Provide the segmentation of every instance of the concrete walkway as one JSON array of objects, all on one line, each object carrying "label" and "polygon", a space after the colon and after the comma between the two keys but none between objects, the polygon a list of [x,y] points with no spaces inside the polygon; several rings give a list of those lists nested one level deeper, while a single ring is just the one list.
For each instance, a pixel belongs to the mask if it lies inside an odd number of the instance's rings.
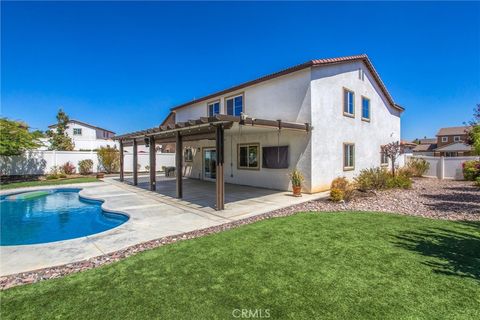
[{"label": "concrete walkway", "polygon": [[[236,185],[226,185],[226,211],[215,211],[211,206],[212,202],[209,198],[210,193],[209,188],[215,188],[213,183],[185,179],[185,198],[181,200],[174,198],[170,195],[169,179],[159,182],[159,192],[153,192],[119,182],[112,178],[107,178],[104,183],[76,184],[67,186],[81,188],[80,196],[104,201],[102,209],[128,214],[130,218],[127,222],[111,230],[81,238],[42,244],[0,247],[0,276],[70,263],[87,259],[151,240],[213,226],[255,215],[324,196],[326,194],[306,195],[300,198],[292,197],[290,193]],[[30,188],[24,190],[52,189],[66,187],[67,185],[58,186]],[[0,192],[2,194],[22,191],[22,188]]]}]

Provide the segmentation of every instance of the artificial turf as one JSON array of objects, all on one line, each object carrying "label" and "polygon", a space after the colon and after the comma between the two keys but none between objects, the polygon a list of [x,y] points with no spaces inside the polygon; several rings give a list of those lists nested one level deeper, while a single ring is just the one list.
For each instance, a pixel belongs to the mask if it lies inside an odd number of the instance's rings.
[{"label": "artificial turf", "polygon": [[390,214],[345,212],[341,213],[304,213],[282,218],[270,219],[228,231],[191,240],[184,241],[147,251],[113,264],[62,278],[13,288],[0,293],[2,319],[232,319],[238,318],[242,309],[249,310],[247,314],[279,319],[480,319],[480,224],[472,222],[453,222]]}]

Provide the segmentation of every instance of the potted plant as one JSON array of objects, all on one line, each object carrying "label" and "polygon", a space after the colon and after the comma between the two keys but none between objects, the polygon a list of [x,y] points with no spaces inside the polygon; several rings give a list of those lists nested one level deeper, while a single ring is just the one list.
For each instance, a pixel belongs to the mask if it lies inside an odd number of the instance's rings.
[{"label": "potted plant", "polygon": [[292,184],[293,191],[293,195],[299,197],[301,196],[302,183],[304,180],[304,178],[302,174],[299,170],[295,169],[290,175],[291,180]]},{"label": "potted plant", "polygon": [[99,172],[96,174],[96,178],[99,179],[105,178],[104,177],[105,173],[103,172]]}]

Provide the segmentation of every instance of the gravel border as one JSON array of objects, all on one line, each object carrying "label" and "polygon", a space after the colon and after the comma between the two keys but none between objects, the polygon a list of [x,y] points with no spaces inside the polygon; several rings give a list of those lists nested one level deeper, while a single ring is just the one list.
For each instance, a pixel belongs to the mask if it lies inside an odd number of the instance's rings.
[{"label": "gravel border", "polygon": [[[180,241],[217,233],[236,228],[240,226],[276,217],[289,216],[299,212],[312,211],[328,212],[349,211],[367,211],[405,214],[438,219],[480,221],[480,193],[480,189],[473,187],[471,183],[463,181],[451,181],[431,179],[415,179],[412,190],[390,190],[376,193],[366,194],[347,203],[334,203],[325,199],[309,201],[229,223],[157,239],[131,246],[125,249],[73,263],[0,277],[0,291],[16,286],[33,283],[45,280],[59,278],[71,274],[109,264],[133,255],[137,253]],[[442,205],[442,201],[446,201],[446,205]]]}]

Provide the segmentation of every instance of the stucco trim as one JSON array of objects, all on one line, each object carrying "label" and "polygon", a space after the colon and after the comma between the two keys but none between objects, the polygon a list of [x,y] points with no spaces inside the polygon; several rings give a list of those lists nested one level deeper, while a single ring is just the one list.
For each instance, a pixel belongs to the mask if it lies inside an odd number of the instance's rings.
[{"label": "stucco trim", "polygon": [[[237,162],[237,169],[240,170],[254,170],[259,171],[261,167],[260,162],[261,164],[262,159],[261,158],[261,150],[260,143],[256,142],[249,143],[245,143],[241,142],[243,143],[237,143],[237,158],[236,156]],[[242,147],[243,146],[257,146],[258,150],[257,155],[257,167],[244,167],[240,166],[240,147]]]},{"label": "stucco trim", "polygon": [[[355,158],[356,154],[355,149],[355,143],[349,142],[344,142],[342,145],[342,163],[343,171],[351,171],[355,170]],[[352,145],[353,147],[353,166],[345,166],[345,147],[348,145]]]}]

